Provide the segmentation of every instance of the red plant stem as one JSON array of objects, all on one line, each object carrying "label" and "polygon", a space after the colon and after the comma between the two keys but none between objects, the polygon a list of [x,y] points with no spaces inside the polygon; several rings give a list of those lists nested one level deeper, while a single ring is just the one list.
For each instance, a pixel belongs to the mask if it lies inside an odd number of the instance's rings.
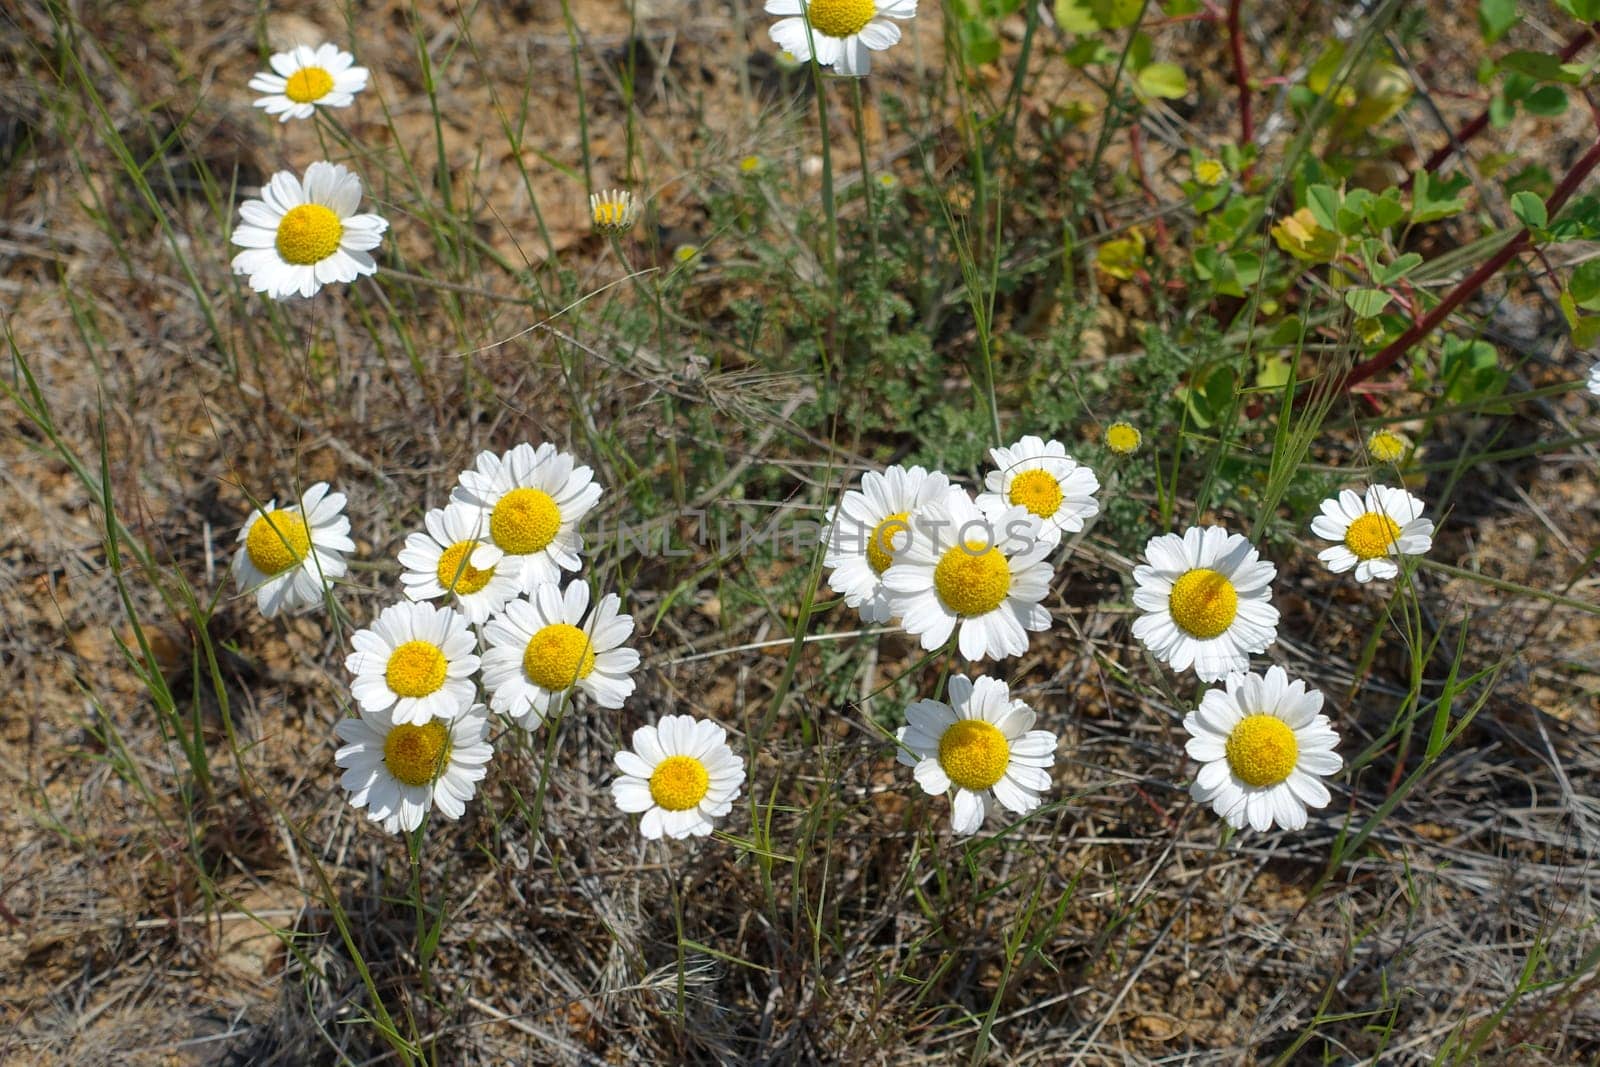
[{"label": "red plant stem", "polygon": [[1230,0],[1227,16],[1227,25],[1234,70],[1235,82],[1239,96],[1240,128],[1238,144],[1241,149],[1246,149],[1253,144],[1255,135],[1252,105],[1252,92],[1248,66],[1244,54],[1240,15],[1242,0]]},{"label": "red plant stem", "polygon": [[[1336,381],[1332,387],[1335,392],[1343,392],[1393,365],[1403,354],[1426,337],[1458,307],[1480,289],[1513,258],[1529,246],[1531,239],[1530,231],[1524,227],[1509,242],[1453,288],[1432,311],[1370,359],[1358,364]],[[1570,170],[1545,204],[1548,217],[1553,219],[1581,184],[1600,163],[1600,140],[1597,140]]]},{"label": "red plant stem", "polygon": [[[1147,202],[1153,207],[1159,207],[1159,200],[1150,187],[1143,162],[1142,128],[1136,120],[1129,127],[1129,145],[1133,171]],[[1158,244],[1164,249],[1169,245],[1168,235],[1162,214],[1158,212],[1154,216],[1154,222]]]},{"label": "red plant stem", "polygon": [[[1456,151],[1485,130],[1490,122],[1490,111],[1486,108],[1460,128],[1450,140],[1432,153],[1424,163],[1421,170],[1431,173],[1436,172]],[[1559,56],[1562,62],[1570,61],[1586,44],[1595,39],[1595,32],[1600,29],[1600,23],[1595,23],[1580,30],[1566,43]],[[1414,182],[1415,174],[1411,174],[1400,185],[1402,191],[1408,191]]]}]

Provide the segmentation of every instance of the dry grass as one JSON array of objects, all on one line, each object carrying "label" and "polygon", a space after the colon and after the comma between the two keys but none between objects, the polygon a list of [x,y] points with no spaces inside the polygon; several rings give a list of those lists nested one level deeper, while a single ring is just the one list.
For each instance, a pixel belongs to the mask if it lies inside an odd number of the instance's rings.
[{"label": "dry grass", "polygon": [[[1600,628],[1586,612],[1425,572],[1426,626],[1447,636],[1427,667],[1424,700],[1438,696],[1463,623],[1467,672],[1500,668],[1457,699],[1483,705],[1469,728],[1339,871],[1327,871],[1337,838],[1370,818],[1400,777],[1391,743],[1335,790],[1335,809],[1303,833],[1220,838],[1211,813],[1190,803],[1180,721],[1195,695],[1145,660],[1128,634],[1124,549],[1096,535],[1058,579],[1055,638],[1001,670],[1064,738],[1053,806],[1007,832],[960,844],[878,739],[911,692],[916,649],[901,636],[810,643],[789,686],[779,689],[804,561],[599,550],[597,567],[642,623],[640,689],[623,713],[567,716],[545,778],[547,732],[500,736],[489,784],[461,824],[430,827],[421,858],[423,896],[446,917],[423,977],[406,852],[344,804],[333,763],[346,635],[394,595],[393,553],[478,450],[545,438],[579,450],[609,487],[600,521],[612,529],[650,499],[683,543],[698,505],[730,523],[825,507],[845,478],[898,443],[820,436],[790,420],[813,383],[770,372],[749,353],[783,343],[781,321],[745,344],[730,306],[751,284],[726,266],[753,255],[699,208],[748,152],[797,170],[811,143],[799,83],[764,61],[762,19],[702,0],[637,7],[647,69],[630,113],[617,72],[631,31],[622,5],[574,0],[595,186],[627,177],[630,136],[656,206],[630,267],[666,266],[677,242],[705,244],[712,264],[684,287],[673,329],[639,337],[642,301],[609,248],[587,234],[571,57],[558,4],[363,7],[352,26],[381,93],[348,120],[395,233],[384,264],[423,279],[353,287],[347,297],[269,308],[229,279],[217,212],[275,168],[319,153],[312,128],[269,129],[248,105],[257,27],[273,44],[310,26],[344,39],[343,15],[310,5],[257,22],[250,4],[88,6],[71,47],[54,38],[55,7],[29,0],[0,12],[1,324],[43,390],[61,446],[87,463],[88,485],[14,394],[0,406],[0,682],[13,697],[0,724],[7,805],[0,903],[0,1061],[29,1065],[385,1063],[358,957],[389,1008],[444,1063],[1157,1063],[1486,1061],[1565,1064],[1599,1059]],[[1428,499],[1451,495],[1437,559],[1593,603],[1600,518],[1592,443],[1431,476]],[[753,795],[724,826],[737,839],[667,849],[643,842],[601,789],[626,732],[671,711],[714,716],[754,764]],[[250,501],[326,478],[347,493],[364,568],[339,596],[348,620],[263,621],[226,579],[233,537]],[[1407,685],[1405,651],[1390,641],[1361,664],[1382,600],[1327,578],[1307,552],[1278,553],[1285,628],[1271,658],[1326,690],[1352,756],[1383,737]],[[1574,394],[1437,429],[1427,460],[1595,432],[1594,407]],[[940,20],[930,16],[875,79],[911,99],[939,85]],[[1145,294],[1110,291],[1085,358],[1112,369],[1135,353]],[[157,672],[207,744],[212,782],[203,789],[152,701]],[[97,471],[103,439],[116,516],[155,566],[110,567]],[[1516,301],[1537,326],[1501,343],[1537,355],[1520,387],[1552,383],[1549,309]],[[1189,141],[1230,135],[1222,106],[1157,118]],[[1438,78],[1471,43],[1466,13],[1440,8]],[[452,219],[425,218],[419,191],[437,192],[439,142],[459,199]],[[1197,27],[1173,37],[1193,70],[1221,69],[1217,40]],[[415,66],[419,37],[438,63],[439,131]],[[683,466],[664,443],[706,447],[719,465]],[[953,112],[935,174],[961,167]],[[145,169],[151,201],[125,178],[119,144]],[[1546,133],[1530,150],[1557,159],[1569,142]],[[835,608],[813,630],[846,631],[854,622]],[[520,152],[499,128],[527,111]],[[874,144],[913,174],[909,145]],[[209,324],[184,264],[211,299]],[[1208,70],[1205,100],[1227,93]]]}]

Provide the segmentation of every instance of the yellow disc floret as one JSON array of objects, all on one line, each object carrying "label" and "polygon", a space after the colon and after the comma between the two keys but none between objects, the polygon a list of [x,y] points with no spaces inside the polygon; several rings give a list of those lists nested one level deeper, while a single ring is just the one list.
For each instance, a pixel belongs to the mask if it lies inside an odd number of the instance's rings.
[{"label": "yellow disc floret", "polygon": [[985,721],[965,719],[955,723],[945,730],[939,741],[939,764],[957,786],[973,791],[987,789],[997,783],[1004,775],[1009,763],[1009,743],[997,727]]},{"label": "yellow disc floret", "polygon": [[299,103],[312,103],[321,99],[334,88],[334,80],[328,71],[320,67],[301,68],[287,78],[284,93],[290,100]]},{"label": "yellow disc floret", "polygon": [[1119,421],[1110,425],[1105,432],[1105,442],[1108,449],[1117,455],[1127,455],[1137,451],[1142,442],[1142,433],[1129,422]]},{"label": "yellow disc floret", "polygon": [[263,513],[251,527],[246,540],[246,550],[251,563],[265,575],[277,575],[295,566],[305,559],[310,549],[310,535],[303,516],[299,512],[275,509]]},{"label": "yellow disc floret", "polygon": [[479,544],[476,540],[457,541],[442,552],[436,570],[440,584],[459,595],[470,595],[481,591],[494,575],[494,567],[479,570],[466,561]]},{"label": "yellow disc floret", "polygon": [[399,781],[410,786],[429,785],[448,764],[451,750],[449,726],[442,720],[433,719],[422,725],[404,724],[393,727],[384,741],[384,762],[391,775]]},{"label": "yellow disc floret", "polygon": [[439,647],[427,641],[413,640],[400,645],[391,653],[385,671],[386,682],[391,691],[401,697],[422,698],[437,692],[445,683],[448,671],[448,661]]},{"label": "yellow disc floret", "polygon": [[1400,527],[1393,519],[1381,513],[1367,512],[1352,521],[1346,530],[1345,545],[1361,560],[1370,560],[1386,556],[1396,540]]},{"label": "yellow disc floret", "polygon": [[303,204],[290,209],[279,222],[276,235],[276,248],[283,260],[293,265],[311,265],[326,259],[338,250],[342,238],[343,226],[338,216],[329,208],[319,204]]},{"label": "yellow disc floret", "polygon": [[812,30],[816,33],[836,38],[847,38],[860,32],[876,14],[875,0],[810,0],[807,6],[807,13]]},{"label": "yellow disc floret", "polygon": [[546,626],[533,635],[525,651],[523,659],[524,672],[531,681],[550,692],[562,692],[592,673],[597,661],[591,637],[578,627],[563,622]]},{"label": "yellow disc floret", "polygon": [[492,509],[490,521],[490,533],[496,545],[510,555],[530,554],[543,550],[555,539],[561,524],[560,509],[548,493],[534,488],[517,488],[506,493]]},{"label": "yellow disc floret", "polygon": [[1367,449],[1373,460],[1385,464],[1396,464],[1404,458],[1409,448],[1408,442],[1398,434],[1388,430],[1377,430],[1367,439]]},{"label": "yellow disc floret", "polygon": [[1271,715],[1257,714],[1245,717],[1234,728],[1225,745],[1226,758],[1230,768],[1236,776],[1250,786],[1261,787],[1276,785],[1286,780],[1295,768],[1298,756],[1298,745],[1293,729],[1281,719]]},{"label": "yellow disc floret", "polygon": [[684,811],[696,807],[708,792],[710,779],[705,765],[698,758],[682,755],[674,755],[666,758],[657,765],[649,780],[649,788],[652,798],[659,807],[671,811]]},{"label": "yellow disc floret", "polygon": [[895,547],[895,538],[900,534],[909,530],[909,512],[896,512],[887,516],[874,527],[871,533],[866,550],[867,560],[874,573],[881,575],[892,564]]},{"label": "yellow disc floret", "polygon": [[1174,582],[1169,602],[1170,611],[1175,623],[1190,636],[1202,639],[1216,638],[1227,630],[1237,614],[1238,594],[1229,579],[1216,571],[1205,568],[1196,568],[1186,572]]},{"label": "yellow disc floret", "polygon": [[934,586],[943,604],[961,617],[978,617],[996,609],[1009,593],[1011,578],[1008,561],[998,549],[970,540],[965,545],[949,548],[935,567]]},{"label": "yellow disc floret", "polygon": [[1010,489],[1010,502],[1024,507],[1036,517],[1049,518],[1055,515],[1060,508],[1064,498],[1059,481],[1047,471],[1042,469],[1031,469],[1019,473],[1012,481]]}]

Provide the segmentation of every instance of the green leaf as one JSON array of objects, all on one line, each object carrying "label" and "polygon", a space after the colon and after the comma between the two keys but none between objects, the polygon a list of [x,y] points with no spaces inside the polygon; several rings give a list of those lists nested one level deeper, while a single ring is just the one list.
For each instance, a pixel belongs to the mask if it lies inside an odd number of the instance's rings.
[{"label": "green leaf", "polygon": [[1578,80],[1577,76],[1564,69],[1562,61],[1559,56],[1547,53],[1527,51],[1516,51],[1503,56],[1500,61],[1502,69],[1513,71],[1526,75],[1539,81],[1576,84]]},{"label": "green leaf", "polygon": [[1564,114],[1567,109],[1569,101],[1568,91],[1559,86],[1549,85],[1538,88],[1522,99],[1523,107],[1531,114],[1543,117],[1552,117]]},{"label": "green leaf", "polygon": [[1363,319],[1376,317],[1393,299],[1389,294],[1377,289],[1358,288],[1346,291],[1344,298],[1348,307]]},{"label": "green leaf", "polygon": [[1548,224],[1548,214],[1544,203],[1535,193],[1525,191],[1514,194],[1511,200],[1512,213],[1527,227],[1534,230],[1542,229]]},{"label": "green leaf", "polygon": [[1390,285],[1400,280],[1423,262],[1423,257],[1416,253],[1406,253],[1396,258],[1391,264],[1374,272],[1374,280],[1380,285]]},{"label": "green leaf", "polygon": [[1392,227],[1406,217],[1406,209],[1400,200],[1398,190],[1392,187],[1365,206],[1366,217],[1375,231],[1380,233]]},{"label": "green leaf", "polygon": [[1470,180],[1464,175],[1457,175],[1451,178],[1441,179],[1424,171],[1418,171],[1413,189],[1412,221],[1422,223],[1450,217],[1465,209],[1465,199],[1454,195],[1466,186]]},{"label": "green leaf", "polygon": [[1600,0],[1556,0],[1557,6],[1579,19],[1587,22],[1600,20]]},{"label": "green leaf", "polygon": [[1318,224],[1323,228],[1330,231],[1337,231],[1337,215],[1340,199],[1339,192],[1330,186],[1318,184],[1308,188],[1306,194],[1306,206],[1309,207]]},{"label": "green leaf", "polygon": [[1085,34],[1098,32],[1101,28],[1089,0],[1055,0],[1054,13],[1058,25],[1064,30],[1071,33]]},{"label": "green leaf", "polygon": [[1600,311],[1600,260],[1590,260],[1579,265],[1573,272],[1568,283],[1568,292],[1577,306],[1592,311]]},{"label": "green leaf", "polygon": [[1137,76],[1137,83],[1141,91],[1149,96],[1165,99],[1182,99],[1189,93],[1189,85],[1187,76],[1181,67],[1170,63],[1152,63],[1140,70]]},{"label": "green leaf", "polygon": [[1499,40],[1518,20],[1515,0],[1480,0],[1478,16],[1481,31],[1485,44],[1492,44]]}]

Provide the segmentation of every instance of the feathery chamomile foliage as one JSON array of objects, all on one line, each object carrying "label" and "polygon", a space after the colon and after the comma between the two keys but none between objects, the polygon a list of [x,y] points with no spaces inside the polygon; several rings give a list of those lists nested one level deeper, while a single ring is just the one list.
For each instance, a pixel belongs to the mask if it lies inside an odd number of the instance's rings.
[{"label": "feathery chamomile foliage", "polygon": [[[214,0],[192,26],[157,5],[25,4],[29,45],[0,47],[29,81],[0,129],[0,158],[24,206],[0,240],[15,456],[53,469],[16,498],[67,517],[7,558],[64,560],[0,582],[7,614],[42,595],[72,630],[69,724],[96,795],[60,796],[61,768],[27,784],[39,854],[96,858],[135,843],[128,944],[75,962],[93,991],[105,958],[164,977],[115,986],[178,996],[167,975],[232,973],[180,934],[191,921],[264,932],[277,999],[227,1002],[228,1034],[176,1035],[164,1050],[217,1039],[238,1062],[987,1062],[1043,1049],[1060,1061],[1376,1062],[1425,1047],[1442,1062],[1577,1060],[1597,1048],[1594,825],[1595,521],[1600,268],[1582,252],[1600,237],[1600,138],[1589,117],[1600,6],[1579,0],[1485,0],[1464,14],[1389,0],[1358,6],[1066,1],[766,0],[765,5],[348,5],[302,15]],[[114,787],[127,827],[85,824]],[[98,645],[124,673],[107,684],[88,661]],[[42,321],[71,324],[61,345],[32,340]]]}]

